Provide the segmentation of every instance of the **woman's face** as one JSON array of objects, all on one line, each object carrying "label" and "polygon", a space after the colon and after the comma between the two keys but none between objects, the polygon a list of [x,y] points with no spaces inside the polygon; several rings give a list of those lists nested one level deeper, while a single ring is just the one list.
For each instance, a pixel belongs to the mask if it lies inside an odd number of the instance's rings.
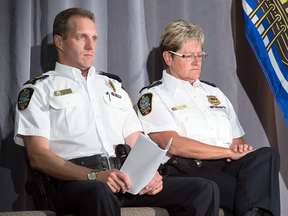
[{"label": "woman's face", "polygon": [[[175,55],[176,54],[169,53],[167,59],[168,57],[168,64],[167,62],[165,63],[169,66],[166,70],[168,73],[177,78],[183,80],[188,81],[192,84],[200,77],[202,62],[202,58],[196,57],[191,59],[193,60],[189,62],[187,62],[185,58]],[[202,45],[198,41],[190,40],[186,42],[185,41],[183,42],[182,43],[181,49],[177,51],[176,52],[182,55],[192,55],[196,56],[202,53]]]}]

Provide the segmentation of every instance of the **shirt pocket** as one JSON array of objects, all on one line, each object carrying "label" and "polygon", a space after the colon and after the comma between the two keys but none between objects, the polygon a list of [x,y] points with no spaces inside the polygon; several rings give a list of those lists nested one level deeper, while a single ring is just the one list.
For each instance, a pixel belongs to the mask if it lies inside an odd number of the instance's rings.
[{"label": "shirt pocket", "polygon": [[123,102],[122,103],[123,98],[119,98],[110,94],[110,95],[106,93],[103,97],[106,114],[106,116],[108,116],[109,121],[107,127],[114,133],[116,133],[122,136],[122,127],[124,119],[123,118],[123,111],[124,107]]},{"label": "shirt pocket", "polygon": [[229,139],[229,140],[232,139],[232,130],[229,116],[228,115],[225,108],[216,108],[212,111],[215,116],[216,114],[217,120],[216,124],[218,125],[218,129],[217,134],[218,132],[218,137]]},{"label": "shirt pocket", "polygon": [[196,110],[187,108],[182,110],[173,111],[174,118],[176,121],[178,128],[180,128],[180,133],[182,133],[178,135],[185,136],[186,136],[190,138],[196,138],[196,137],[205,135],[205,134],[207,130],[205,124],[206,126],[206,118],[200,113]]},{"label": "shirt pocket", "polygon": [[55,97],[49,101],[51,107],[50,111],[51,123],[51,129],[54,133],[55,137],[60,138],[70,137],[82,134],[88,129],[88,120],[83,107],[83,100],[80,94],[71,94]]}]

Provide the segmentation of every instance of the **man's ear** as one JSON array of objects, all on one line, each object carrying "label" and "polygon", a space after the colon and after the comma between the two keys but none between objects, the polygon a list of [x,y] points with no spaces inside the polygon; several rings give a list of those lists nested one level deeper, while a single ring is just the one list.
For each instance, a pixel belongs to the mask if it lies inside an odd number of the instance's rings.
[{"label": "man's ear", "polygon": [[54,43],[57,49],[62,50],[64,49],[62,49],[63,43],[63,38],[62,37],[58,35],[54,35]]},{"label": "man's ear", "polygon": [[172,58],[171,54],[167,51],[164,51],[162,55],[163,55],[163,58],[165,62],[168,66],[171,66]]}]

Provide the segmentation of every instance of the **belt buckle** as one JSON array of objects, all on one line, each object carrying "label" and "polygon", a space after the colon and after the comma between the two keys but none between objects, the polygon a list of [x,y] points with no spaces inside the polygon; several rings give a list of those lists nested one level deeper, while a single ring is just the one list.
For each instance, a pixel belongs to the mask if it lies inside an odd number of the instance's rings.
[{"label": "belt buckle", "polygon": [[102,163],[104,171],[105,169],[106,171],[106,166],[108,170],[111,170],[117,168],[117,165],[119,164],[115,163],[114,159],[116,159],[117,158],[106,156],[101,156]]}]

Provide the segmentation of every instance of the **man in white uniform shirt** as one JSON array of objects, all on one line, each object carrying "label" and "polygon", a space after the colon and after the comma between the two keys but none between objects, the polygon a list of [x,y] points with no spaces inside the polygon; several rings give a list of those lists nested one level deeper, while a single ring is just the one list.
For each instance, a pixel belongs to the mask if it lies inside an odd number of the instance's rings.
[{"label": "man in white uniform shirt", "polygon": [[142,124],[144,132],[150,136],[162,149],[169,138],[174,137],[171,146],[164,161],[163,175],[174,176],[201,177],[209,179],[217,183],[220,191],[220,204],[225,210],[226,215],[280,215],[279,181],[278,177],[280,161],[278,152],[271,148],[263,148],[256,150],[246,144],[243,139],[244,132],[238,120],[232,105],[228,99],[215,85],[198,80],[201,72],[202,60],[208,56],[203,50],[204,35],[199,27],[183,20],[169,23],[162,35],[160,41],[160,47],[164,68],[162,80],[153,83],[149,86],[141,90],[141,96],[138,102],[138,115]]},{"label": "man in white uniform shirt", "polygon": [[115,148],[117,144],[127,144],[133,146],[142,129],[136,114],[133,109],[129,96],[122,88],[119,77],[105,73],[98,73],[92,65],[96,46],[97,33],[92,12],[77,8],[71,8],[61,12],[56,16],[53,27],[54,43],[58,53],[59,60],[54,71],[50,71],[27,82],[19,94],[15,122],[15,142],[20,145],[25,145],[31,167],[53,177],[57,183],[56,204],[56,210],[59,215],[67,214],[96,216],[109,215],[120,215],[120,206],[156,206],[165,208],[170,212],[183,212],[187,215],[218,215],[219,209],[219,193],[217,185],[211,181],[199,178],[162,178],[157,171],[151,182],[136,195],[125,193],[130,186],[129,178],[117,169],[118,164],[115,158]]}]

